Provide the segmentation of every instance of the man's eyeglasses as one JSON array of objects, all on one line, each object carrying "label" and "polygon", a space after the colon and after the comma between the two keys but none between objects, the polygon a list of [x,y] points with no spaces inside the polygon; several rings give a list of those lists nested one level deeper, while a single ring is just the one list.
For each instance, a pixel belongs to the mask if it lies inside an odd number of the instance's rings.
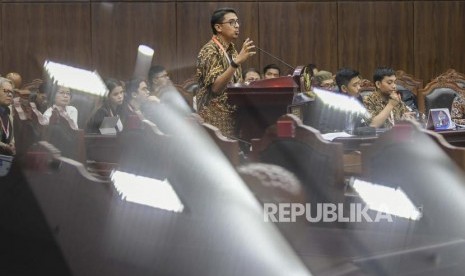
[{"label": "man's eyeglasses", "polygon": [[160,75],[155,77],[155,79],[165,78],[169,78],[169,74],[167,73]]},{"label": "man's eyeglasses", "polygon": [[7,95],[13,96],[14,94],[15,93],[11,90],[7,89],[3,89],[4,93]]},{"label": "man's eyeglasses", "polygon": [[67,95],[65,96],[69,96],[72,94],[70,92],[66,91],[59,91],[56,93],[63,96]]},{"label": "man's eyeglasses", "polygon": [[224,22],[218,24],[228,24],[232,27],[234,27],[236,24],[239,25],[239,20],[238,19],[234,20],[231,20]]}]

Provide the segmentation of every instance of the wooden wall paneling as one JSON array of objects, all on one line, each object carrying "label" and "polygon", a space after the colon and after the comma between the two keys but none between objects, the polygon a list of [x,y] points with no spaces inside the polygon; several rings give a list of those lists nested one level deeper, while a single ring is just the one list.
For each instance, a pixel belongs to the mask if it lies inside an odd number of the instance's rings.
[{"label": "wooden wall paneling", "polygon": [[[5,66],[3,63],[3,56],[5,52],[4,53],[3,43],[4,45],[3,36],[3,29],[4,28],[0,27],[0,65],[2,69],[0,71],[0,75],[3,75],[7,73],[5,72],[4,71]],[[0,18],[1,26],[3,26],[3,21],[4,5],[3,5],[0,0]]]},{"label": "wooden wall paneling", "polygon": [[31,0],[0,0],[0,2],[11,3],[19,3],[28,4],[41,2],[44,3],[66,3],[85,2],[87,3],[91,1],[89,0],[47,0],[43,1]]},{"label": "wooden wall paneling", "polygon": [[[177,69],[180,82],[194,75],[196,70],[196,64],[197,56],[201,47],[209,41],[213,35],[210,24],[210,19],[214,10],[223,7],[229,7],[233,8],[237,11],[240,22],[240,32],[239,37],[235,43],[237,50],[241,50],[243,41],[248,37],[252,39],[258,46],[258,7],[257,3],[238,2],[204,2],[200,3],[184,2],[177,3],[177,16],[178,20],[177,33],[177,39],[178,43],[177,47],[178,65]],[[242,65],[243,69],[251,67],[258,67],[260,62],[257,54]]]},{"label": "wooden wall paneling", "polygon": [[90,5],[86,3],[30,3],[26,4],[14,3],[3,3],[3,10],[2,30],[3,38],[3,71],[17,71],[22,75],[24,83],[36,78],[43,78],[43,64],[46,59],[82,68],[91,69]]},{"label": "wooden wall paneling", "polygon": [[114,77],[122,80],[126,80],[132,77],[134,69],[138,46],[142,44],[149,46],[155,50],[152,64],[159,64],[163,65],[168,69],[175,67],[176,61],[176,25],[178,20],[175,15],[175,3],[92,3],[92,53],[94,65],[103,77]]},{"label": "wooden wall paneling", "polygon": [[412,74],[414,70],[413,61],[413,3],[407,1],[403,2],[338,2],[338,45],[339,67],[351,67],[360,71],[361,75],[365,78],[372,80],[373,72],[378,66],[387,66],[397,70],[399,69]]},{"label": "wooden wall paneling", "polygon": [[465,38],[464,34],[465,18],[465,1],[416,1],[414,4],[415,22],[414,26],[415,36],[415,76],[424,80],[426,84],[433,78],[451,68],[455,69],[459,72],[465,73]]},{"label": "wooden wall paneling", "polygon": [[[259,5],[259,42],[258,46],[280,58],[292,66],[303,65],[310,63],[314,63],[321,69],[329,70],[334,72],[337,68],[337,32],[336,3],[326,2],[287,2],[275,3],[261,2]],[[288,70],[288,67],[267,55],[260,53],[261,64],[261,68],[270,63],[277,63],[285,74]]]}]

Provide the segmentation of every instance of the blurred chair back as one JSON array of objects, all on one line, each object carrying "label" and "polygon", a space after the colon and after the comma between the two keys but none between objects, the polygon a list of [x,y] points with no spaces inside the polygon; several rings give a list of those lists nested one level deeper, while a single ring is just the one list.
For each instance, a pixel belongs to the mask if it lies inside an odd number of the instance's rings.
[{"label": "blurred chair back", "polygon": [[419,111],[426,114],[428,113],[430,109],[437,108],[447,108],[450,110],[454,99],[459,93],[465,96],[465,89],[461,88],[454,82],[447,81],[446,79],[439,79],[430,83],[424,88],[419,90],[419,93],[421,93],[421,97],[418,99],[424,98],[424,101],[419,101]]},{"label": "blurred chair back", "polygon": [[281,116],[275,125],[269,127],[263,137],[252,141],[252,151],[249,158],[253,161],[278,165],[294,173],[304,187],[311,202],[339,202],[342,200],[344,187],[343,174],[343,149],[342,144],[325,141],[321,136],[320,132],[308,126],[303,125],[297,117],[291,114]]},{"label": "blurred chair back", "polygon": [[203,128],[206,130],[209,135],[214,141],[215,143],[221,150],[234,167],[238,166],[240,163],[240,159],[239,155],[240,149],[238,140],[231,139],[223,135],[218,128],[210,124],[206,123],[202,123]]}]

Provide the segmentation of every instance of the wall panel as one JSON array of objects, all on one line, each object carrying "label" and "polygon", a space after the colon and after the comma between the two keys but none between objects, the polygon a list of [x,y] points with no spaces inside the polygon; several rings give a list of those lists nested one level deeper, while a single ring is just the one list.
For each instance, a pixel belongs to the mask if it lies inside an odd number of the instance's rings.
[{"label": "wall panel", "polygon": [[92,3],[92,54],[94,65],[104,77],[113,77],[124,80],[129,79],[132,75],[137,54],[137,49],[140,44],[145,44],[155,50],[153,61],[154,64],[161,64],[169,68],[175,67],[176,61],[176,30],[175,3]]},{"label": "wall panel", "polygon": [[[337,67],[337,32],[336,3],[324,2],[315,3],[293,2],[287,2],[273,3],[261,2],[259,6],[259,42],[258,46],[267,51],[282,59],[287,63],[293,66],[315,63],[319,68],[334,71]],[[277,63],[285,73],[289,68],[266,54],[260,53],[261,67],[270,63]]]},{"label": "wall panel", "polygon": [[430,2],[415,2],[415,34],[414,38],[415,46],[415,75],[422,78],[426,84],[434,77],[442,73],[448,69],[453,68],[460,72],[465,72],[465,37],[464,33],[465,19],[465,2],[461,1],[441,2],[435,0]]},{"label": "wall panel", "polygon": [[[202,46],[210,40],[213,34],[211,29],[210,22],[211,15],[216,8],[227,7],[234,8],[238,13],[238,17],[240,21],[240,33],[239,37],[235,43],[238,51],[240,51],[244,40],[249,37],[258,43],[258,10],[257,12],[258,5],[255,3],[229,3],[220,3],[212,2],[194,3],[186,2],[177,4],[177,17],[182,19],[178,21],[177,34],[178,48],[177,46],[178,65],[176,69],[179,73],[179,79],[184,80],[195,74],[196,60],[198,53]],[[243,68],[254,67],[259,67],[259,61],[258,54],[256,55],[243,64]]]},{"label": "wall panel", "polygon": [[19,71],[26,81],[35,78],[42,78],[42,65],[46,59],[58,62],[64,62],[73,66],[89,68],[91,64],[90,7],[88,3],[65,3],[57,4],[51,3],[29,4],[3,4],[2,32],[3,40],[2,54],[3,58],[3,71]]},{"label": "wall panel", "polygon": [[375,68],[379,66],[388,66],[396,69],[401,69],[411,74],[414,74],[413,51],[413,2],[339,2],[338,7],[338,45],[339,67],[351,67],[359,70],[363,77],[371,80]]},{"label": "wall panel", "polygon": [[[364,77],[370,78],[375,67],[385,65],[404,70],[427,81],[451,67],[465,74],[465,37],[462,30],[465,25],[465,1],[312,1],[222,1],[208,2],[201,0],[112,1],[88,0],[3,0],[1,13],[0,62],[2,75],[12,70],[20,72],[26,81],[42,76],[42,64],[46,58],[86,68],[96,68],[102,75],[126,79],[132,74],[137,46],[143,42],[156,49],[154,63],[164,64],[171,71],[173,80],[179,82],[191,76],[195,71],[196,57],[201,46],[209,40],[212,34],[209,23],[211,12],[216,8],[230,6],[238,10],[241,23],[241,35],[236,44],[239,48],[246,37],[252,38],[257,45],[289,63],[293,66],[314,63],[320,68],[334,72],[343,65],[359,69]],[[286,70],[284,65],[265,54],[260,53],[244,64],[244,68],[253,67],[261,68],[267,63],[276,63]]]}]

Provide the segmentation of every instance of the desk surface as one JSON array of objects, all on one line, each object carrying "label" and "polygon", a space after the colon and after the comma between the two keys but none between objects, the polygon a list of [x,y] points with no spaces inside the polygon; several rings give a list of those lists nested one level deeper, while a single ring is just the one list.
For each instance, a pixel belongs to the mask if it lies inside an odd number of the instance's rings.
[{"label": "desk surface", "polygon": [[[340,137],[333,140],[333,142],[342,143],[343,145],[344,151],[348,152],[360,150],[360,146],[363,144],[372,144],[379,136],[353,136],[351,137]],[[449,144],[460,147],[465,147],[465,129],[460,129],[458,130],[438,131],[436,132],[444,137]]]}]

